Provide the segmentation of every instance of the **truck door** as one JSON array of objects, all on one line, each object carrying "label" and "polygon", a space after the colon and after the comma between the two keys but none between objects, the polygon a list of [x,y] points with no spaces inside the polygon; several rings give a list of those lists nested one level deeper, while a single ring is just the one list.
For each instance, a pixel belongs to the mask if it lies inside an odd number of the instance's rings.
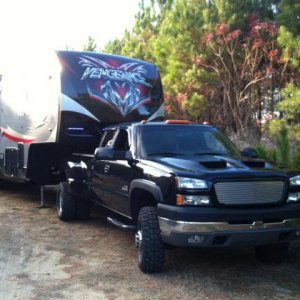
[{"label": "truck door", "polygon": [[[111,198],[111,193],[108,193],[107,186],[111,184],[109,184],[110,179],[109,174],[110,162],[105,160],[100,160],[95,157],[94,165],[92,170],[91,179],[91,189],[94,195],[95,201],[110,207],[112,199]],[[115,136],[117,132],[116,130],[107,130],[104,134],[100,143],[100,147],[107,147],[112,148],[112,143]]]},{"label": "truck door", "polygon": [[[107,165],[109,168],[108,172],[110,177],[110,181],[108,183],[108,190],[111,195],[113,205],[115,210],[121,213],[126,215],[130,215],[129,194],[129,186],[132,179],[134,170],[128,160],[123,160],[116,160],[110,161]],[[130,151],[130,145],[129,132],[124,129],[120,129],[115,137],[113,145],[113,149],[119,151]]]},{"label": "truck door", "polygon": [[[102,204],[120,213],[128,215],[129,213],[129,205],[128,201],[129,185],[132,175],[132,169],[127,160],[96,160],[94,166],[92,178],[92,189],[96,196],[96,197],[101,199]],[[106,137],[102,140],[101,146],[111,147],[115,150],[124,151],[129,151],[129,137],[128,132],[124,129],[119,129],[113,136],[111,133],[112,139],[105,141]]]}]

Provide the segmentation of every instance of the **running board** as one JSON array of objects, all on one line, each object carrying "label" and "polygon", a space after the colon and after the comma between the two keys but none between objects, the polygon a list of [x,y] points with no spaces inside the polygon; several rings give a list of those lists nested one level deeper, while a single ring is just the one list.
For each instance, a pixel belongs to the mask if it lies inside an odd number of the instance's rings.
[{"label": "running board", "polygon": [[107,221],[112,224],[121,229],[128,231],[134,231],[134,233],[137,229],[138,228],[134,225],[131,225],[123,223],[120,221],[116,219],[111,217],[107,217]]}]

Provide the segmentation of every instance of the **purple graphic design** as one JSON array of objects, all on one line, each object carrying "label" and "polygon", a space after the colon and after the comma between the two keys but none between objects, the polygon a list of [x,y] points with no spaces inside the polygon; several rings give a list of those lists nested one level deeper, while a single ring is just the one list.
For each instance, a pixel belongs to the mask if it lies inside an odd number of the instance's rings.
[{"label": "purple graphic design", "polygon": [[84,69],[80,80],[87,80],[87,88],[90,95],[95,99],[111,106],[119,112],[124,117],[140,105],[150,101],[149,90],[152,86],[145,79],[147,72],[143,65],[135,62],[120,64],[120,61],[115,60],[110,63],[104,61],[88,55],[79,56],[79,63]]}]

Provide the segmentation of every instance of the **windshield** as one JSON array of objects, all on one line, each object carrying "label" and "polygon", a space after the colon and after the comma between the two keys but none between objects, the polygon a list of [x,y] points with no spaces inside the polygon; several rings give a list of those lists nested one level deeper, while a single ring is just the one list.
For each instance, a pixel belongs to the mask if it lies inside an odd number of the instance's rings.
[{"label": "windshield", "polygon": [[190,126],[192,125],[150,125],[148,126],[141,126],[140,129],[139,140],[141,153],[141,157],[168,156],[173,157],[180,156],[222,155],[239,155],[239,151],[230,140],[215,128],[198,125]]}]

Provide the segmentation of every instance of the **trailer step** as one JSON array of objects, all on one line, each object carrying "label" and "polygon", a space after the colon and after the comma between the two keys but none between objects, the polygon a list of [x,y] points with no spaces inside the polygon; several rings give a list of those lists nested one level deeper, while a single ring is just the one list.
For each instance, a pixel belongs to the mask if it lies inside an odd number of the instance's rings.
[{"label": "trailer step", "polygon": [[124,223],[119,220],[115,219],[117,218],[107,217],[107,221],[112,224],[116,226],[121,229],[128,231],[134,231],[134,233],[137,229],[137,227],[135,225],[127,224]]}]

